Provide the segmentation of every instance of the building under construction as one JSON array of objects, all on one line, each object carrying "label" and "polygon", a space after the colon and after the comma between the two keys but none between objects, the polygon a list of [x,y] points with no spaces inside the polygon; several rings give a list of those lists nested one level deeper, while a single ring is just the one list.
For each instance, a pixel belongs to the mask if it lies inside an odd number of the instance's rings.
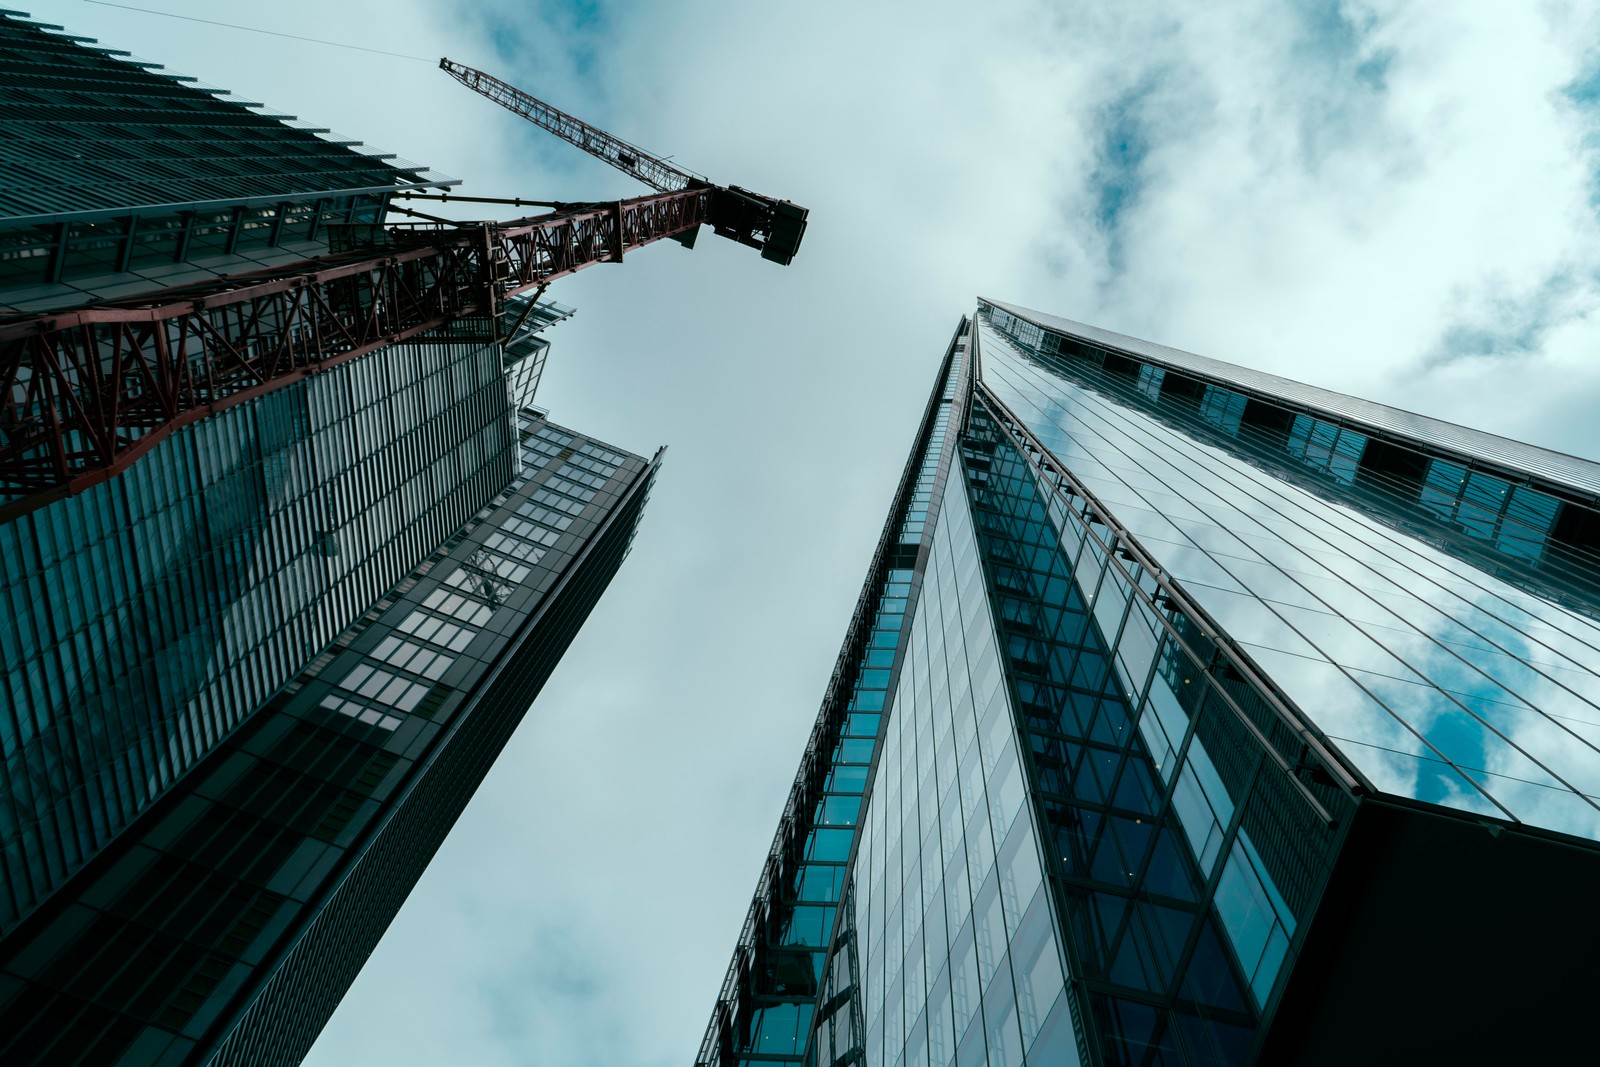
[{"label": "building under construction", "polygon": [[571,312],[541,298],[551,280],[668,236],[690,244],[701,223],[786,264],[804,232],[804,209],[683,173],[470,68],[444,64],[457,79],[654,186],[652,194],[615,203],[567,205],[510,222],[448,223],[410,206],[406,226],[387,226],[395,195],[437,196],[451,181],[15,13],[0,13],[0,643],[5,679],[0,699],[0,1061],[9,1064],[292,1064],[300,1061],[626,554],[658,464],[555,425],[530,403],[547,346],[540,331]]}]

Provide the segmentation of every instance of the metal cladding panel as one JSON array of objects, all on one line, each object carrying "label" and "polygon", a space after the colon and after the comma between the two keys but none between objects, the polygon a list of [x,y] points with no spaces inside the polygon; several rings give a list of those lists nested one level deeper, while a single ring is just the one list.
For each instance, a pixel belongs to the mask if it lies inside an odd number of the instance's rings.
[{"label": "metal cladding panel", "polygon": [[392,189],[437,181],[417,167],[400,165],[284,123],[285,116],[267,114],[149,64],[131,61],[89,39],[63,35],[11,13],[0,13],[0,166],[0,221],[271,197],[291,197]]},{"label": "metal cladding panel", "polygon": [[981,297],[981,301],[1044,329],[1131,354],[1155,364],[1322,411],[1338,419],[1401,435],[1534,474],[1589,496],[1600,495],[1600,464],[1455,424],[1354,397],[1055,316]]}]

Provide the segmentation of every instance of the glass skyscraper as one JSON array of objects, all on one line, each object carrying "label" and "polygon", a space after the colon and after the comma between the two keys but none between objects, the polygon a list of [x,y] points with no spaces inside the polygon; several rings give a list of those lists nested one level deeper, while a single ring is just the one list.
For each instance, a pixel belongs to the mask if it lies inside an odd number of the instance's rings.
[{"label": "glass skyscraper", "polygon": [[[532,402],[549,345],[541,331],[572,311],[510,297],[501,323],[465,319],[292,380],[177,427],[126,467],[72,493],[0,480],[0,1064],[295,1064],[303,1056],[625,556],[658,464],[553,424]],[[452,183],[351,147],[12,12],[0,19],[0,318],[130,298],[325,254],[339,227],[381,222],[396,189]],[[0,418],[0,449],[11,446],[10,422],[48,416],[9,396]]]},{"label": "glass skyscraper", "polygon": [[697,1060],[699,1067],[862,1064],[877,1067],[1473,1062],[1559,1062],[1587,1050],[1600,863],[1600,465],[987,299],[952,337]]}]

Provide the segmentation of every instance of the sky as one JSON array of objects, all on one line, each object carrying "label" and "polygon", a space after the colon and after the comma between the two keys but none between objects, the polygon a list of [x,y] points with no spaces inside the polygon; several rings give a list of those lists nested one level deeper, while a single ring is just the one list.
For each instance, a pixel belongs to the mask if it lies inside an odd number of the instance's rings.
[{"label": "sky", "polygon": [[1276,2],[988,3],[495,2],[278,0],[272,5],[151,0],[137,5],[420,57],[382,56],[71,0],[34,0],[33,15],[462,179],[466,195],[610,199],[644,190],[457,84],[433,65],[440,54],[479,67],[694,171],[808,206],[811,224],[797,260],[784,269],[706,233],[692,252],[666,242],[556,283],[549,295],[579,311],[556,328],[541,396],[553,419],[638,453],[670,447],[632,554],[311,1052],[311,1067],[438,1064],[651,1067],[692,1063],[946,341],[980,294],[1595,459],[1600,445],[1600,9],[1585,3]]}]

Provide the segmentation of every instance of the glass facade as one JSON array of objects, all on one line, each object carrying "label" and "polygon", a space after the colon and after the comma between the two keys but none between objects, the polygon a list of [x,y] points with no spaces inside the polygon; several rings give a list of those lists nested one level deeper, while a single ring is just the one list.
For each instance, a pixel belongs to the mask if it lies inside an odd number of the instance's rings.
[{"label": "glass facade", "polygon": [[[1583,594],[1595,572],[1593,548],[1570,543],[1551,569],[1542,556],[1559,515],[1569,527],[1590,525],[1595,515],[1587,479],[1510,481],[1480,467],[1477,456],[1415,449],[1415,496],[1391,492],[1383,506],[1360,507],[1363,498],[1334,488],[1357,481],[1372,438],[1319,413],[1280,408],[1290,420],[1282,458],[1314,473],[1293,481],[1255,463],[1264,450],[1229,450],[1226,421],[1209,440],[1189,431],[1191,421],[1216,426],[1215,414],[1239,394],[1205,381],[1201,403],[1160,391],[1154,405],[1134,408],[1094,383],[1107,372],[1088,355],[1050,360],[1032,353],[1014,325],[1009,335],[991,331],[985,380],[1041,442],[1089,488],[1231,640],[1336,747],[1369,788],[1593,839],[1600,838],[1600,628],[1593,616],[1597,599]],[[1451,520],[1450,537],[1423,537],[1387,517]],[[1534,579],[1573,572],[1560,603],[1534,593]]]},{"label": "glass facade", "polygon": [[[1519,953],[1429,928],[1418,914],[1532,908],[1542,875],[1600,874],[1600,791],[1600,466],[985,299],[953,339],[867,588],[905,593],[904,622],[885,626],[884,601],[864,596],[796,787],[830,782],[817,805],[791,805],[767,870],[781,872],[786,841],[827,830],[844,862],[818,906],[794,896],[818,970],[812,1001],[796,996],[775,1044],[738,1020],[762,1018],[759,937],[742,939],[697,1062],[708,1067],[778,1062],[933,1067],[1314,1062],[1382,1013],[1434,1012],[1430,1041],[1463,1050],[1464,973]],[[872,720],[857,724],[830,712],[843,683],[856,701],[874,685]],[[846,758],[847,731],[876,732],[865,775]],[[1560,1027],[1507,1035],[1507,1047],[1561,1048]],[[1551,936],[1600,934],[1569,913],[1540,920]],[[752,916],[788,913],[766,878]],[[1536,982],[1535,1011],[1566,996]],[[857,663],[867,629],[883,655]],[[1407,929],[1426,952],[1396,954]],[[891,535],[915,524],[915,553]]]},{"label": "glass facade", "polygon": [[[892,704],[894,710],[866,808],[852,901],[867,1063],[966,1061],[1021,1065],[1025,1048],[1043,1063],[1071,1063],[1076,1054],[1066,1016],[1061,950],[1042,876],[1040,835],[1026,803],[1027,787],[970,509],[960,491],[948,493],[938,517],[906,656]],[[834,1058],[848,1046],[832,1033]]]},{"label": "glass facade", "polygon": [[857,849],[866,786],[880,757],[890,712],[889,699],[900,673],[938,510],[952,463],[953,437],[965,399],[960,384],[967,371],[967,338],[957,335],[949,347],[878,545],[878,550],[795,781],[697,1060],[701,1064],[800,1064],[817,1023],[860,1033],[860,1000],[849,995],[855,980],[834,973],[842,967],[854,974],[854,955],[831,953],[840,925],[851,922],[851,908],[839,906],[847,897],[848,873]]},{"label": "glass facade", "polygon": [[550,346],[549,341],[541,334],[545,328],[574,314],[574,309],[548,301],[535,301],[527,295],[514,295],[504,300],[502,333],[509,332],[511,336],[505,344],[505,368],[512,405],[517,411],[532,409]]},{"label": "glass facade", "polygon": [[383,595],[317,657],[96,857],[65,900],[58,896],[0,943],[0,1058],[9,1063],[298,1063],[625,556],[658,465],[529,415],[520,419],[521,474]]},{"label": "glass facade", "polygon": [[1056,318],[1030,311],[1043,326],[1013,314],[1008,305],[985,303],[1008,343],[1047,361],[1046,383],[1063,376],[1125,408],[1131,408],[1251,465],[1268,468],[1275,479],[1293,483],[1433,546],[1561,607],[1596,617],[1595,554],[1600,551],[1600,463],[1565,455]]},{"label": "glass facade", "polygon": [[[1033,795],[1042,816],[1066,939],[1086,1062],[1241,1062],[1299,920],[1287,897],[1326,876],[1335,837],[1327,809],[1254,734],[1284,726],[1254,694],[1224,671],[1207,670],[1216,652],[1176,606],[1153,572],[1127,551],[1124,535],[1086,504],[1090,496],[1057,483],[981,396],[967,432],[968,488],[976,513],[1018,726],[1026,744]],[[1032,1063],[1069,1062],[1053,1051],[1030,1054]],[[1273,852],[1265,858],[1255,838],[1270,842]]]},{"label": "glass facade", "polygon": [[184,427],[121,475],[0,525],[0,584],[7,609],[0,618],[5,684],[0,689],[0,747],[6,759],[6,789],[0,796],[0,930],[16,922],[158,797],[386,590],[506,484],[513,474],[515,449],[498,346],[426,343],[394,346]]},{"label": "glass facade", "polygon": [[15,922],[149,804],[420,559],[505,485],[515,466],[499,348],[430,343],[394,347],[186,426],[124,474],[0,525],[0,580],[7,609],[0,626],[6,685],[0,688],[0,745],[6,753],[6,790],[0,791],[1,927]]}]

